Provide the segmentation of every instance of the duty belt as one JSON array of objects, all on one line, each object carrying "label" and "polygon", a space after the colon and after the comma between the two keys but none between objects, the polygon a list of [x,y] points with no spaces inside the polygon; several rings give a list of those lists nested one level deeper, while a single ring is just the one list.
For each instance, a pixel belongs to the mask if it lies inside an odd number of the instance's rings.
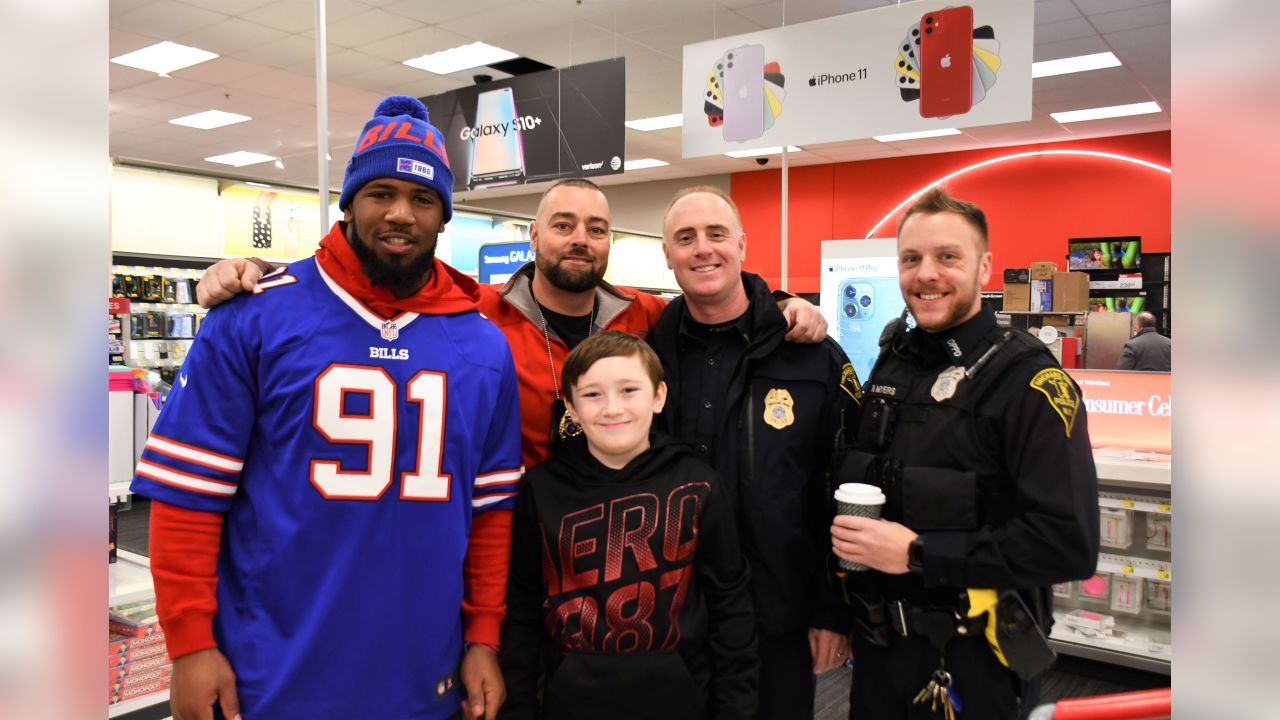
[{"label": "duty belt", "polygon": [[901,600],[891,600],[886,602],[889,618],[889,623],[894,632],[903,637],[917,635],[925,637],[940,651],[944,649],[947,641],[954,636],[967,637],[981,637],[986,627],[987,618],[985,614],[974,618],[966,618],[958,609],[933,609],[921,607]]}]

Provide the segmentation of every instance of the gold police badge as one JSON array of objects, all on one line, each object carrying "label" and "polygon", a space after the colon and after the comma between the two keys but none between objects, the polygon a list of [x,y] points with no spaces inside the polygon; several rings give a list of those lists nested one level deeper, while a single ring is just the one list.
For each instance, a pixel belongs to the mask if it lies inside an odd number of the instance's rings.
[{"label": "gold police badge", "polygon": [[1066,437],[1070,437],[1080,404],[1080,399],[1074,384],[1068,375],[1060,368],[1055,367],[1042,370],[1033,377],[1028,385],[1045,395],[1051,407],[1064,422]]},{"label": "gold police badge", "polygon": [[786,428],[794,423],[794,417],[793,408],[794,402],[789,390],[774,388],[768,391],[764,402],[765,406],[763,416],[764,421],[770,426],[779,430]]}]

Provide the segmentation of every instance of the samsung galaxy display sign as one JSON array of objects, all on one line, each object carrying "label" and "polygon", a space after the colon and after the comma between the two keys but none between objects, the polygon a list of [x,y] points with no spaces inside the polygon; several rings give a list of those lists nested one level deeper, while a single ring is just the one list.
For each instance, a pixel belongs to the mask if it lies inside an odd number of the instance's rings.
[{"label": "samsung galaxy display sign", "polygon": [[503,284],[521,267],[534,259],[530,242],[518,242],[486,244],[480,247],[477,266],[479,282],[489,284]]},{"label": "samsung galaxy display sign", "polygon": [[1025,121],[1031,119],[1031,73],[1034,19],[1034,0],[972,0],[961,5],[947,0],[921,0],[684,46],[682,75],[683,157],[694,157],[774,146],[834,142],[885,134]]},{"label": "samsung galaxy display sign", "polygon": [[621,58],[532,73],[421,98],[429,110],[431,122],[446,136],[446,148],[454,178],[454,191],[461,191],[621,172],[624,154],[625,58]]}]

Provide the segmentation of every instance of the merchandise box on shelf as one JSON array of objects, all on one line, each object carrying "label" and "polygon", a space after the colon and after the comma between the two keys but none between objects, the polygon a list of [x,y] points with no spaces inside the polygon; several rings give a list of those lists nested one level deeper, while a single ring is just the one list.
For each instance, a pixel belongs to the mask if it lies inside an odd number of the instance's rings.
[{"label": "merchandise box on shelf", "polygon": [[1030,278],[1032,281],[1037,280],[1053,280],[1054,276],[1058,271],[1058,265],[1054,262],[1032,262],[1030,268]]}]

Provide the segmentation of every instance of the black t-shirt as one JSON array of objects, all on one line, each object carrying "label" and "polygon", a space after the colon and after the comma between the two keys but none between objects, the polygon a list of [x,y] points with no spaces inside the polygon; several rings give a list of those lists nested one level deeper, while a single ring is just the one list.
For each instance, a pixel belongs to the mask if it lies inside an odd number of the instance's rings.
[{"label": "black t-shirt", "polygon": [[539,303],[539,309],[551,330],[564,341],[570,351],[592,334],[594,319],[597,315],[600,300],[596,299],[596,303],[591,313],[577,316],[560,314],[549,309]]}]

